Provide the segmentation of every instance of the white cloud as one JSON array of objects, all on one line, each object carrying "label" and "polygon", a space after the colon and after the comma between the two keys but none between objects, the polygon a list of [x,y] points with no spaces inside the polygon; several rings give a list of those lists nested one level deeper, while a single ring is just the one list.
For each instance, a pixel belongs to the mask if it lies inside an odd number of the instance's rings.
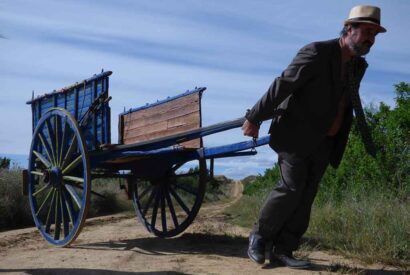
[{"label": "white cloud", "polygon": [[[0,153],[24,153],[28,151],[31,138],[31,120],[30,107],[25,104],[34,89],[37,94],[60,88],[89,77],[103,68],[114,72],[110,80],[110,92],[112,96],[112,141],[117,141],[117,115],[123,111],[123,107],[135,107],[200,86],[208,87],[203,98],[203,124],[207,125],[240,117],[266,90],[272,81],[289,63],[297,50],[308,42],[336,37],[350,8],[360,2],[355,0],[345,1],[199,1],[99,1],[97,6],[94,1],[8,1],[0,3],[0,34],[8,39],[0,39],[0,73],[2,80],[0,91]],[[410,23],[409,16],[410,4],[403,1],[372,1],[382,7],[382,22],[389,31],[377,37],[377,42],[368,58],[370,65],[362,86],[362,98],[365,103],[383,101],[393,104],[392,85],[398,81],[408,81],[409,71],[407,61],[409,56],[410,44],[406,28]],[[262,172],[272,164],[272,154],[267,147],[266,152],[253,157],[229,159],[217,162],[220,170],[233,177]],[[243,139],[240,129],[205,138],[206,146],[213,146],[232,143]]]}]

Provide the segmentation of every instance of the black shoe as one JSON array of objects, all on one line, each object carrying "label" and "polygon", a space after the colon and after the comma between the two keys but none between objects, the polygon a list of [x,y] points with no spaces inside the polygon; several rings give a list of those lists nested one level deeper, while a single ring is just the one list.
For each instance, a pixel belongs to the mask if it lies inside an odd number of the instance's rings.
[{"label": "black shoe", "polygon": [[295,259],[292,255],[292,253],[282,253],[272,252],[270,258],[270,263],[273,264],[278,263],[286,266],[293,269],[305,269],[310,267],[311,266],[310,262],[302,260]]},{"label": "black shoe", "polygon": [[247,252],[250,259],[255,262],[259,264],[264,264],[265,260],[265,243],[261,236],[257,234],[253,233],[251,233],[249,237],[249,245],[248,250]]}]

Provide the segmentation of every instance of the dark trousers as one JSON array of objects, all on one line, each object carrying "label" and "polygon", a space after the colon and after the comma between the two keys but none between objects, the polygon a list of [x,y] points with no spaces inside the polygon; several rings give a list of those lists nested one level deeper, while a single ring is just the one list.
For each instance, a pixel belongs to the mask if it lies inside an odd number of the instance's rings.
[{"label": "dark trousers", "polygon": [[312,205],[318,189],[319,183],[329,163],[329,158],[333,145],[333,138],[327,137],[315,151],[306,158],[300,159],[293,158],[289,160],[279,154],[278,161],[281,174],[281,178],[276,186],[268,196],[260,212],[259,220],[254,227],[253,232],[261,236],[267,242],[272,242],[276,251],[290,252],[297,249],[301,238],[306,231],[308,227]]}]

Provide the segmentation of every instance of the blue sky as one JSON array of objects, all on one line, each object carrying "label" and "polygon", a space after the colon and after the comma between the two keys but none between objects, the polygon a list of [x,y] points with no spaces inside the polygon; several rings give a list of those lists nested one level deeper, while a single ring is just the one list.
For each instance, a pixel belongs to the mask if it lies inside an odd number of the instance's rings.
[{"label": "blue sky", "polygon": [[[112,141],[117,141],[117,116],[125,108],[136,107],[183,92],[196,86],[204,86],[208,88],[203,97],[203,126],[241,117],[266,90],[273,80],[289,63],[299,48],[312,41],[325,40],[337,37],[351,7],[364,2],[330,0],[290,1],[130,1],[86,1],[36,1],[0,0],[0,152],[12,154],[28,154],[31,138],[31,109],[25,102],[30,98],[33,90],[37,96],[87,78],[103,69],[113,71],[110,81],[112,116]],[[382,11],[382,24],[388,29],[387,33],[379,35],[367,59],[370,65],[361,86],[362,100],[367,104],[383,101],[390,105],[394,102],[393,84],[403,81],[410,82],[410,40],[408,35],[410,24],[410,1],[404,0],[369,1],[364,3],[380,6]],[[255,157],[225,159],[216,162],[217,172],[236,178],[259,173],[272,166],[277,157],[265,146]],[[205,138],[205,146],[228,144],[244,139],[240,129]],[[266,134],[268,123],[264,124],[261,132]]]}]

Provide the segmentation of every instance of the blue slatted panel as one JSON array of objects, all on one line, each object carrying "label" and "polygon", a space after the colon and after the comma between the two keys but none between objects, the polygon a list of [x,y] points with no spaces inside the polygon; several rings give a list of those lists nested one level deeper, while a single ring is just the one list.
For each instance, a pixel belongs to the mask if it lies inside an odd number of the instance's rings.
[{"label": "blue slatted panel", "polygon": [[[109,76],[112,72],[104,72],[82,82],[63,89],[59,91],[48,94],[28,102],[27,103],[32,105],[33,125],[33,131],[42,115],[43,115],[51,108],[55,107],[64,108],[74,116],[78,121],[82,118],[96,98],[101,94],[106,92],[106,97],[108,97],[108,90]],[[98,149],[101,144],[109,143],[111,142],[110,133],[110,109],[108,103],[105,103],[103,107],[95,114],[95,119],[91,117],[82,128],[82,131],[89,150],[93,150]],[[54,132],[54,125],[51,126]],[[48,133],[46,133],[46,138],[48,138]]]},{"label": "blue slatted panel", "polygon": [[65,94],[59,94],[55,97],[57,97],[57,107],[62,108],[64,108],[65,110],[66,106],[66,101],[65,97],[66,98]]}]

